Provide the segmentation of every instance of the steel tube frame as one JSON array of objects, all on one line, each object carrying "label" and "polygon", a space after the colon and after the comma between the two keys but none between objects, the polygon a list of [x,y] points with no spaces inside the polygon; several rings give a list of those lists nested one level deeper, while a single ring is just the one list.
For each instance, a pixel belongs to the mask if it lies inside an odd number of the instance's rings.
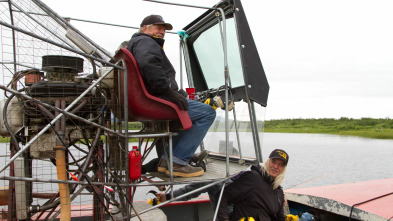
[{"label": "steel tube frame", "polygon": [[38,39],[43,41],[54,45],[69,51],[80,55],[100,62],[109,66],[123,70],[123,68],[119,66],[115,65],[104,60],[93,56],[65,46],[48,39],[37,35],[33,33],[29,32],[17,27],[6,23],[2,21],[0,21],[0,25],[2,25],[17,31],[23,33],[27,35]]},{"label": "steel tube frame", "polygon": [[[65,28],[69,28],[76,32],[78,34],[91,44],[98,49],[104,54],[113,60],[115,60],[111,54],[104,49],[102,48],[74,27],[63,18],[60,16],[54,11],[47,6],[42,2],[39,0],[32,0],[33,2],[43,10],[47,12],[49,16],[53,18],[57,23],[61,25]],[[60,20],[61,22],[58,21]]]},{"label": "steel tube frame", "polygon": [[[34,137],[9,160],[0,170],[0,173],[4,171],[10,164],[12,162],[20,155],[30,147],[33,142],[34,142],[43,134],[53,125],[63,116],[64,116],[64,113],[61,113],[57,116],[46,126]],[[103,75],[95,82],[91,85],[77,98],[66,108],[65,107],[64,112],[68,112],[74,106],[88,93],[110,73],[109,71]]]},{"label": "steel tube frame", "polygon": [[[176,185],[189,184],[189,181],[168,182],[154,182],[153,184],[149,183],[145,184],[139,183],[141,184],[122,183],[116,184],[118,183],[97,182],[86,182],[82,181],[66,180],[67,181],[61,180],[46,179],[28,178],[24,177],[6,176],[2,176],[0,179],[1,180],[23,181],[31,182],[50,183],[63,183],[67,184],[88,185],[98,185],[115,186],[128,187],[132,187],[136,186],[137,187],[150,186],[155,185],[153,186],[158,186],[176,184]],[[206,180],[202,181],[192,181],[195,183],[206,182]]]},{"label": "steel tube frame", "polygon": [[[60,112],[67,116],[81,121],[89,125],[92,125],[96,127],[106,131],[106,132],[125,138],[127,137],[123,134],[110,129],[101,125],[90,121],[80,117],[74,114],[72,114],[73,111],[69,112],[59,109],[51,105],[41,102],[43,101],[37,100],[35,99],[22,93],[6,87],[2,85],[0,85],[0,89],[2,89],[9,92],[22,97],[29,100],[39,103],[39,106],[43,106]],[[136,132],[128,135],[128,138],[148,138],[165,137],[169,136],[169,132],[165,133],[156,133],[154,134],[150,133]],[[177,135],[176,133],[172,133],[173,135]]]},{"label": "steel tube frame", "polygon": [[[58,136],[56,136],[56,145],[54,149],[55,151],[56,160],[57,178],[60,180],[67,180],[66,165],[66,159],[65,148],[63,144],[64,140],[65,126],[65,116],[61,116],[60,121],[55,122],[55,129]],[[70,220],[71,212],[71,207],[70,194],[69,185],[65,184],[59,183],[59,194],[61,211],[60,218],[63,221]],[[61,109],[64,109],[66,105],[65,98],[59,98],[55,100],[55,106]],[[55,113],[56,117],[61,114],[57,111]]]},{"label": "steel tube frame", "polygon": [[49,32],[53,35],[55,36],[61,41],[66,44],[70,47],[74,47],[66,41],[65,41],[57,35],[50,30],[40,22],[33,18],[29,13],[25,11],[17,5],[15,5],[17,4],[13,2],[15,1],[10,1],[13,6],[17,8],[17,9],[23,13],[36,23]]},{"label": "steel tube frame", "polygon": [[218,212],[220,203],[222,198],[225,187],[225,182],[224,182],[221,190],[220,193],[218,201],[215,212],[214,213],[213,221],[215,221],[217,217]]},{"label": "steel tube frame", "polygon": [[[218,184],[222,182],[224,182],[223,186],[225,186],[225,181],[229,179],[229,177],[223,179],[221,179],[217,181],[213,182],[212,183],[194,190],[181,195],[181,196],[176,197],[149,208],[138,213],[141,214],[142,214],[152,210],[163,206],[177,200],[187,196],[203,190]],[[134,217],[134,215],[130,217]],[[173,198],[173,195],[172,196]]]},{"label": "steel tube frame", "polygon": [[218,8],[222,17],[222,24],[223,22],[222,29],[221,28],[220,31],[222,37],[222,41],[224,58],[224,67],[225,87],[225,131],[226,143],[225,141],[226,149],[226,177],[229,177],[229,151],[228,153],[229,145],[229,135],[228,114],[228,90],[229,74],[227,58],[227,52],[226,31],[226,25],[225,14],[223,10],[224,9]]},{"label": "steel tube frame", "polygon": [[156,3],[167,4],[171,5],[180,6],[190,7],[204,9],[210,9],[215,10],[215,8],[201,6],[191,5],[185,4],[175,3],[162,1],[152,0],[143,0],[146,1]]}]

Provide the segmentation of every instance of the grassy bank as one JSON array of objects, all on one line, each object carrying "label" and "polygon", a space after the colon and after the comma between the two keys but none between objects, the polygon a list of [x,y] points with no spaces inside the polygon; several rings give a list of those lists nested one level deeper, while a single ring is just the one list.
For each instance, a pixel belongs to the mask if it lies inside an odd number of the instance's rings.
[{"label": "grassy bank", "polygon": [[290,133],[322,133],[342,135],[365,137],[369,138],[386,139],[393,139],[393,119],[382,119],[364,118],[358,119],[346,118],[342,117],[344,118],[336,119],[325,118],[321,119],[293,119],[271,120],[265,122],[265,132]]},{"label": "grassy bank", "polygon": [[[345,118],[344,117],[339,119],[326,118],[320,119],[286,119],[265,121],[264,130],[265,132],[286,133],[321,133],[363,137],[381,139],[393,139],[393,119],[385,119],[363,118],[359,119]],[[129,129],[139,130],[141,127],[140,123],[129,123]],[[0,142],[9,142],[9,138],[0,137]]]},{"label": "grassy bank", "polygon": [[[10,139],[9,137],[1,137],[0,135],[0,143],[7,143],[11,140]],[[130,137],[129,142],[138,142],[138,138],[131,138]],[[103,136],[100,137],[103,139],[105,139],[105,137]],[[90,141],[91,143],[91,140]]]},{"label": "grassy bank", "polygon": [[10,138],[6,137],[4,137],[0,136],[0,143],[5,143],[10,141]]}]

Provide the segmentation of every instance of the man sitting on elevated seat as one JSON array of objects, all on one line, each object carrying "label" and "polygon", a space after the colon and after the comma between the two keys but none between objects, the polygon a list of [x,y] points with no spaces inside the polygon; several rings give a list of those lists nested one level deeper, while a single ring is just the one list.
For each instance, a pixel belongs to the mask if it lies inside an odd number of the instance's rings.
[{"label": "man sitting on elevated seat", "polygon": [[[192,122],[192,128],[187,130],[179,131],[177,136],[173,136],[173,175],[181,177],[193,177],[202,175],[205,171],[200,167],[193,167],[188,164],[194,153],[202,141],[215,118],[216,114],[215,110],[209,105],[191,100],[187,99],[178,92],[179,88],[175,79],[175,70],[163,50],[165,31],[173,28],[171,24],[165,23],[162,17],[158,15],[149,15],[141,23],[139,31],[133,35],[126,48],[133,54],[138,64],[143,79],[147,90],[151,94],[176,103],[180,109],[187,111]],[[161,158],[158,167],[158,171],[169,175],[167,159],[164,154]],[[167,146],[166,152],[169,153]]]}]

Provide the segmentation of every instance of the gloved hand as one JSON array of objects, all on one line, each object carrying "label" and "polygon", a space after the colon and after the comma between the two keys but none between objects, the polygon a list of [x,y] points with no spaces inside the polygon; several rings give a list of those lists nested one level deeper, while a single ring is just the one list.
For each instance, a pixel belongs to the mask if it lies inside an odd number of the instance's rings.
[{"label": "gloved hand", "polygon": [[175,91],[169,88],[164,93],[164,95],[168,98],[173,102],[178,105],[181,110],[187,110],[188,108],[188,104],[186,98],[182,96],[182,95]]}]

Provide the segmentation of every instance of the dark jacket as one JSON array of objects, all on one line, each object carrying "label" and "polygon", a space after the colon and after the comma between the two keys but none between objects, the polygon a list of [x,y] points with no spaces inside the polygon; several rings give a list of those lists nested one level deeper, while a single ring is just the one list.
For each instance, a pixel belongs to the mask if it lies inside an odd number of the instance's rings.
[{"label": "dark jacket", "polygon": [[152,36],[142,33],[135,33],[132,37],[127,46],[127,49],[132,53],[135,58],[137,62],[143,79],[146,87],[149,93],[157,96],[162,94],[166,89],[171,88],[176,91],[178,90],[178,86],[175,80],[175,76],[176,72],[172,65],[168,59],[163,49],[164,39],[152,37]]},{"label": "dark jacket", "polygon": [[[262,172],[263,169],[258,165],[253,165],[250,170],[242,174],[231,184],[226,187],[219,207],[218,216],[218,220],[238,220],[243,217],[252,217],[256,220],[262,221],[273,220],[285,220],[283,210],[284,198],[284,194],[281,186],[274,190],[272,187],[273,179],[264,172]],[[226,207],[230,203],[234,203],[234,210],[230,218]]]}]

